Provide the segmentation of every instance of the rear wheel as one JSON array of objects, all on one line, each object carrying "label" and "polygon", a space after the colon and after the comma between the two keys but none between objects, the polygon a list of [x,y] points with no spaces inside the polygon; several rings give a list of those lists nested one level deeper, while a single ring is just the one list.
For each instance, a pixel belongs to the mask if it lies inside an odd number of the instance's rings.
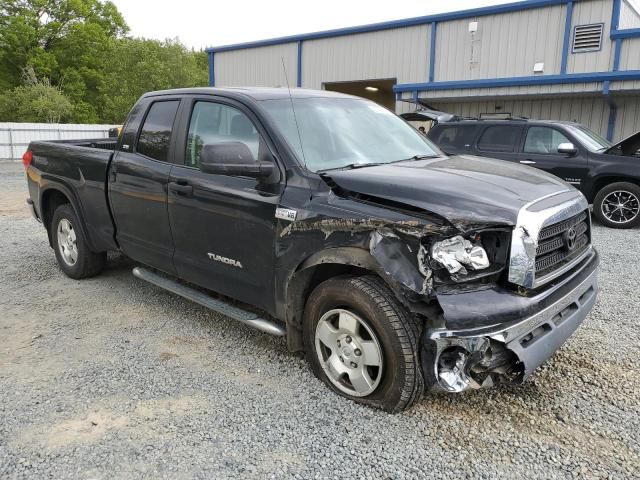
[{"label": "rear wheel", "polygon": [[632,228],[640,225],[640,187],[634,184],[626,182],[618,182],[606,186],[599,191],[596,196],[593,203],[593,212],[598,221],[607,227],[624,229],[627,228]]},{"label": "rear wheel", "polygon": [[421,395],[424,389],[424,383],[420,367],[418,344],[421,330],[418,320],[407,312],[384,283],[375,276],[360,277],[339,277],[325,281],[314,290],[307,303],[304,316],[305,348],[314,373],[336,392],[355,401],[393,412],[409,408]]},{"label": "rear wheel", "polygon": [[79,279],[94,276],[101,272],[104,267],[106,259],[106,252],[97,253],[90,250],[76,214],[70,204],[62,204],[55,210],[50,227],[50,233],[54,250],[59,266],[68,277]]}]

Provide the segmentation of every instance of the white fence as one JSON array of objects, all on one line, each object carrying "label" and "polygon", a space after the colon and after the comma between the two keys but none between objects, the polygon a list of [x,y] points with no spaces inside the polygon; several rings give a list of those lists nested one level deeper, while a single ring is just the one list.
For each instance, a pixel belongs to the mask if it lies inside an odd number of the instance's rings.
[{"label": "white fence", "polygon": [[104,138],[108,137],[108,130],[116,125],[73,124],[16,123],[6,122],[0,122],[0,160],[13,159],[20,159],[31,141],[42,140],[82,139],[97,138]]}]

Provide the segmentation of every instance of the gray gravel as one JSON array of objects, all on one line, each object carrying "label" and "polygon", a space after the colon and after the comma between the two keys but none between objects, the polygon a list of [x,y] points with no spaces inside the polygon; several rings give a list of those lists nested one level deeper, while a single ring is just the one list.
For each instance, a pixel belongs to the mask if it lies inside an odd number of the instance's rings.
[{"label": "gray gravel", "polygon": [[129,260],[113,256],[106,272],[97,278],[81,281],[67,279],[57,267],[42,227],[30,218],[24,207],[25,187],[21,164],[0,164],[0,478],[67,478],[90,479],[125,478],[395,478],[640,478],[640,382],[637,371],[640,363],[639,232],[595,228],[595,241],[602,255],[600,298],[594,310],[574,337],[525,385],[454,395],[429,395],[408,413],[392,415],[362,407],[329,392],[309,371],[304,360],[288,352],[283,341],[256,332],[131,277]]}]

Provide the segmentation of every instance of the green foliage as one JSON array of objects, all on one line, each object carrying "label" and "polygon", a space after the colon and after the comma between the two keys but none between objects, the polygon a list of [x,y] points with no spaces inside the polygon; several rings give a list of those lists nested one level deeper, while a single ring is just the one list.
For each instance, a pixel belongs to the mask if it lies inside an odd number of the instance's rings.
[{"label": "green foliage", "polygon": [[108,71],[105,73],[104,80],[98,90],[100,94],[98,103],[101,107],[100,117],[108,123],[118,123],[123,122],[128,112],[138,98],[145,92],[161,89],[208,85],[207,56],[205,52],[192,52],[175,40],[160,42],[154,40],[134,39],[119,39],[111,43],[111,50],[108,55],[111,61]]},{"label": "green foliage", "polygon": [[[167,88],[207,85],[207,53],[189,50],[176,40],[158,41],[125,37],[128,28],[122,16],[112,2],[97,0],[0,0],[0,91],[12,91],[23,86],[35,90],[35,85],[24,85],[23,75],[25,71],[33,72],[33,77],[49,79],[72,105],[71,113],[60,115],[64,120],[82,123],[91,122],[118,123],[123,122],[128,111],[140,95],[146,91]],[[10,111],[1,109],[0,121],[7,120]]]},{"label": "green foliage", "polygon": [[30,79],[27,85],[16,87],[11,91],[0,96],[0,117],[7,121],[22,122],[37,122],[56,123],[67,120],[72,117],[74,107],[57,86],[53,86],[47,81],[41,81]]}]

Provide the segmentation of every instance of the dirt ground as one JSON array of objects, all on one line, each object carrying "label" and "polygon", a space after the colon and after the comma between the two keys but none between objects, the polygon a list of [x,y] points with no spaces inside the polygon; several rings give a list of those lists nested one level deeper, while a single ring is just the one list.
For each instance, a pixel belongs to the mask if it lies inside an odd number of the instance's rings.
[{"label": "dirt ground", "polygon": [[31,218],[25,205],[26,184],[20,163],[0,163],[0,478],[72,478],[76,479],[161,478],[620,478],[640,477],[640,382],[636,371],[640,363],[639,232],[595,228],[595,242],[601,254],[601,290],[596,308],[568,343],[524,385],[469,392],[461,395],[427,395],[412,411],[392,415],[362,407],[329,392],[310,372],[304,359],[287,351],[283,340],[264,335],[133,278],[131,261],[112,254],[106,272],[95,278],[75,282],[61,274],[41,225]]}]

